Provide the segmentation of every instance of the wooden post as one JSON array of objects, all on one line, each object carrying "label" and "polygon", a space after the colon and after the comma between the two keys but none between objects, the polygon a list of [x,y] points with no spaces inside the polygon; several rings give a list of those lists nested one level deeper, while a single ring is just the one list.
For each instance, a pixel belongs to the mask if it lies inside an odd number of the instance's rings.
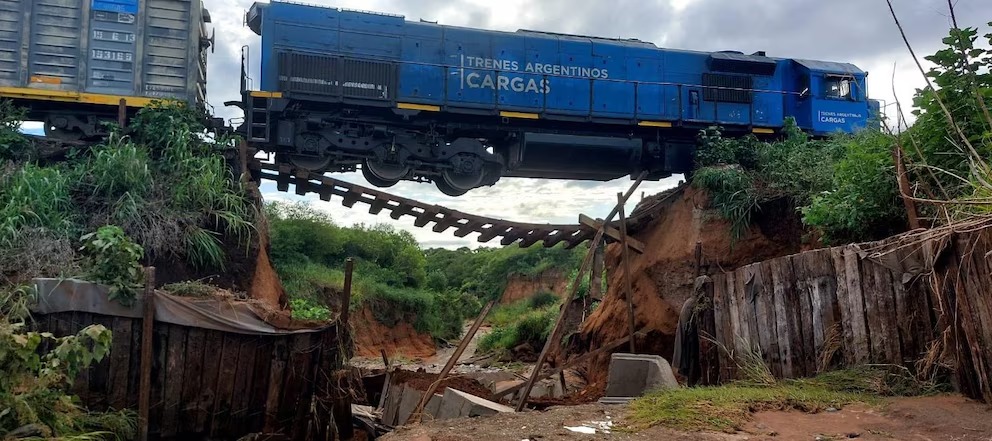
[{"label": "wooden post", "polygon": [[385,370],[388,371],[390,368],[390,362],[386,353],[384,349],[381,348],[380,351],[381,356],[383,361]]},{"label": "wooden post", "polygon": [[456,363],[481,326],[485,318],[496,302],[491,300],[483,309],[472,326],[469,331],[462,339],[455,352],[451,355],[437,378],[426,391],[414,410],[407,419],[406,424],[421,421],[423,411],[430,399]]},{"label": "wooden post", "polygon": [[[515,408],[518,412],[522,410],[544,363],[554,343],[561,339],[562,323],[568,308],[563,307],[535,365],[522,395]],[[622,206],[615,206],[598,230],[582,263],[574,281],[572,289],[568,296],[564,300],[563,305],[569,305],[575,297],[581,282],[592,261],[592,257],[600,245],[607,227]],[[648,172],[642,172],[627,192],[621,198],[622,202],[626,202],[646,176]]]},{"label": "wooden post", "polygon": [[118,115],[118,124],[121,129],[126,127],[126,98],[121,98],[119,102]]},{"label": "wooden post", "polygon": [[138,441],[148,441],[149,419],[153,346],[154,298],[155,267],[146,267],[144,275],[145,281],[143,296],[143,317],[142,322],[139,397]]},{"label": "wooden post", "polygon": [[620,235],[625,285],[625,293],[627,305],[627,309],[629,332],[630,337],[629,344],[629,349],[631,354],[636,353],[636,349],[634,336],[635,330],[635,324],[633,308],[633,301],[632,284],[631,280],[632,274],[630,270],[629,254],[627,248],[627,232],[625,219],[623,194],[617,193],[619,212]]},{"label": "wooden post", "polygon": [[892,153],[897,172],[897,179],[900,191],[906,210],[910,229],[914,230],[921,228],[917,208],[914,201],[910,198],[910,187],[903,162],[902,157],[902,149],[898,144],[894,146]]},{"label": "wooden post", "polygon": [[342,298],[342,309],[340,317],[341,328],[347,330],[348,328],[348,323],[350,307],[350,302],[352,287],[352,282],[354,263],[353,258],[346,258],[345,277]]}]

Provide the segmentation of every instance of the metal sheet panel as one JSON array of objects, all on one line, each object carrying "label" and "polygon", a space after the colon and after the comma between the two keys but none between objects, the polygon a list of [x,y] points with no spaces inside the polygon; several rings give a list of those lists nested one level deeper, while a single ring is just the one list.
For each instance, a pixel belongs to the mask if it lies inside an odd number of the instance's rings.
[{"label": "metal sheet panel", "polygon": [[32,7],[28,68],[32,87],[72,90],[78,90],[81,53],[81,0],[35,0]]},{"label": "metal sheet panel", "polygon": [[[188,99],[190,91],[189,74],[190,67],[189,58],[191,45],[200,43],[190,41],[194,31],[199,35],[199,22],[195,26],[191,26],[191,2],[178,0],[146,0],[144,35],[144,56],[142,68],[142,95],[152,97]],[[200,1],[196,0],[198,9]]]},{"label": "metal sheet panel", "polygon": [[[136,15],[129,13],[92,10],[90,16],[89,48],[87,62],[88,73],[87,92],[131,95],[135,93],[135,68],[138,28]],[[98,2],[94,0],[93,7],[98,7]]]},{"label": "metal sheet panel", "polygon": [[0,0],[0,84],[7,86],[14,86],[21,85],[21,69],[23,33],[23,10],[24,2],[17,0]]}]

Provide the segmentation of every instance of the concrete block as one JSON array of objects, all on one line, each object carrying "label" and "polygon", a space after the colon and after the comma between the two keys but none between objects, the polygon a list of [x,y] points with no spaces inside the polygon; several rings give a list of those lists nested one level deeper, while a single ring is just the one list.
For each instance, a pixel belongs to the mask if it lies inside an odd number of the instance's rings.
[{"label": "concrete block", "polygon": [[503,413],[514,412],[514,409],[494,402],[477,397],[467,393],[450,388],[447,388],[444,393],[437,416],[439,420],[444,419],[493,415],[499,413]]},{"label": "concrete block", "polygon": [[662,389],[678,388],[679,384],[668,361],[658,355],[645,355],[617,353],[612,355],[609,370],[609,378],[604,398],[600,402],[607,403],[625,402],[637,397],[643,396],[645,392]]},{"label": "concrete block", "polygon": [[[404,425],[412,413],[423,396],[424,392],[415,389],[401,384],[402,385],[393,385],[388,392],[389,396],[386,401],[383,411],[382,423],[389,426],[396,427]],[[435,417],[440,407],[443,395],[435,394],[428,402],[424,410],[424,420],[427,421]]]}]

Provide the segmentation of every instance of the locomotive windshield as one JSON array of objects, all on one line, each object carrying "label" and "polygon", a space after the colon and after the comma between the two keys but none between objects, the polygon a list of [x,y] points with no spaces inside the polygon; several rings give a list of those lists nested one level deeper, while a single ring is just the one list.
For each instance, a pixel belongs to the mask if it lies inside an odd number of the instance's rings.
[{"label": "locomotive windshield", "polygon": [[850,76],[840,76],[828,75],[825,79],[825,97],[829,98],[838,99],[855,100],[857,99],[853,91],[852,83],[854,82],[854,78]]}]

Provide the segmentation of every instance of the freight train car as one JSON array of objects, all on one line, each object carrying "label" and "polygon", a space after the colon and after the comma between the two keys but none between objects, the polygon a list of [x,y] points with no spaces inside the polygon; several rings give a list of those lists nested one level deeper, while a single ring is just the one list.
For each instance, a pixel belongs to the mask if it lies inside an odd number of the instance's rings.
[{"label": "freight train car", "polygon": [[64,139],[78,139],[105,135],[103,121],[117,121],[123,99],[125,113],[131,113],[155,100],[176,100],[202,108],[206,101],[206,52],[212,42],[205,28],[211,17],[200,0],[0,0],[0,98],[8,99],[29,110],[28,118],[33,121],[44,121],[46,136]]},{"label": "freight train car", "polygon": [[313,170],[348,171],[359,169],[372,184],[386,188],[401,180],[432,181],[447,195],[460,195],[476,187],[493,184],[502,176],[606,181],[647,171],[649,181],[692,170],[696,136],[701,128],[719,123],[729,133],[775,136],[789,115],[814,136],[866,127],[878,104],[867,97],[864,71],[849,63],[768,57],[765,53],[706,52],[666,49],[635,39],[612,39],[525,30],[502,32],[407,20],[401,16],[275,1],[254,4],[247,14],[246,23],[261,38],[259,90],[243,90],[243,100],[235,104],[245,109],[245,122],[239,129],[249,140],[285,161]]}]

